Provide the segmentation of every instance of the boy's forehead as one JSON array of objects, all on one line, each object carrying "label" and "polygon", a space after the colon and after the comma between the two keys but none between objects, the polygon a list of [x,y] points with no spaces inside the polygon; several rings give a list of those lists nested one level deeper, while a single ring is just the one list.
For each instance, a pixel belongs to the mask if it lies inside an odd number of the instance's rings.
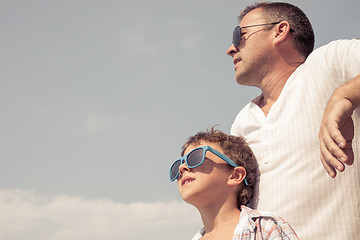
[{"label": "boy's forehead", "polygon": [[222,149],[221,149],[217,143],[209,142],[207,142],[203,140],[200,141],[200,142],[196,144],[192,144],[187,147],[184,152],[184,155],[188,154],[191,151],[196,148],[204,146],[208,146],[218,151],[223,153]]},{"label": "boy's forehead", "polygon": [[194,149],[202,146],[206,146],[206,144],[204,144],[204,141],[199,142],[201,143],[195,144],[191,144],[186,148],[184,152],[184,156],[186,155]]}]

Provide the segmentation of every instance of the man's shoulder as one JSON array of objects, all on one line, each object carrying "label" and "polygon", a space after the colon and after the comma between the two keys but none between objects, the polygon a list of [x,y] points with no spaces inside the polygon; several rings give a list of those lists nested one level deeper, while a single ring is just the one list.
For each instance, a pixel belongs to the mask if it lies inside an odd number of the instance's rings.
[{"label": "man's shoulder", "polygon": [[333,69],[331,70],[338,69],[340,73],[344,67],[345,69],[348,63],[352,61],[358,61],[360,58],[360,39],[338,39],[340,40],[335,40],[321,46],[316,49],[310,54],[302,65],[305,66],[302,71],[310,70],[312,71],[316,71],[320,68],[325,69]]},{"label": "man's shoulder", "polygon": [[339,49],[351,47],[360,47],[360,39],[337,39],[339,40],[334,40],[329,42],[329,43],[323,45],[314,50],[309,56],[309,57],[319,52],[323,51],[327,51],[333,49]]}]

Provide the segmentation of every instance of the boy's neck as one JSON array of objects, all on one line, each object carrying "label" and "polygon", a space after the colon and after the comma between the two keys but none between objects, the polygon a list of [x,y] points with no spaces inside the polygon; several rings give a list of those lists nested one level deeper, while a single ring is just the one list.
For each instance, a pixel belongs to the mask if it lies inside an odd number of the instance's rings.
[{"label": "boy's neck", "polygon": [[[210,206],[206,208],[200,209],[199,210],[204,226],[205,234],[208,237],[213,236],[216,240],[215,235],[223,236],[227,235],[232,236],[229,239],[232,239],[233,231],[234,233],[235,228],[239,221],[240,213],[241,211],[233,204],[227,204],[219,205],[218,207],[214,206]],[[220,239],[226,239],[225,237]]]}]

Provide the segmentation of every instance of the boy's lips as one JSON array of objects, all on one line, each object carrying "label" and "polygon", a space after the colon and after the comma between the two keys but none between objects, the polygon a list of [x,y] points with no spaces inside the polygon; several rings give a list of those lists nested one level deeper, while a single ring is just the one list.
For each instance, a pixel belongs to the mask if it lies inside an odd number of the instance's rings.
[{"label": "boy's lips", "polygon": [[182,178],[181,181],[181,186],[183,186],[189,183],[194,181],[196,179],[188,176],[186,176]]}]

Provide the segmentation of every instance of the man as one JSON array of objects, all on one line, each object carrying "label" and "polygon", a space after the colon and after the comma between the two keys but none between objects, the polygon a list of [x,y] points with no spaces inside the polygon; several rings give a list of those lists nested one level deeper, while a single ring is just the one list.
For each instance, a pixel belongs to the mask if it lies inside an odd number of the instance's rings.
[{"label": "man", "polygon": [[[274,212],[288,220],[301,239],[358,239],[360,235],[360,148],[359,144],[360,128],[360,40],[347,40],[335,41],[312,52],[314,43],[314,34],[310,23],[306,16],[299,8],[287,3],[259,3],[246,8],[239,17],[240,25],[234,30],[233,43],[226,53],[233,58],[235,66],[235,79],[240,85],[254,86],[261,89],[262,94],[249,103],[237,116],[231,129],[231,134],[244,137],[249,144],[259,162],[260,176],[257,197],[252,200],[253,207]],[[343,172],[346,165],[350,165],[345,172],[336,177],[336,171]]]}]

